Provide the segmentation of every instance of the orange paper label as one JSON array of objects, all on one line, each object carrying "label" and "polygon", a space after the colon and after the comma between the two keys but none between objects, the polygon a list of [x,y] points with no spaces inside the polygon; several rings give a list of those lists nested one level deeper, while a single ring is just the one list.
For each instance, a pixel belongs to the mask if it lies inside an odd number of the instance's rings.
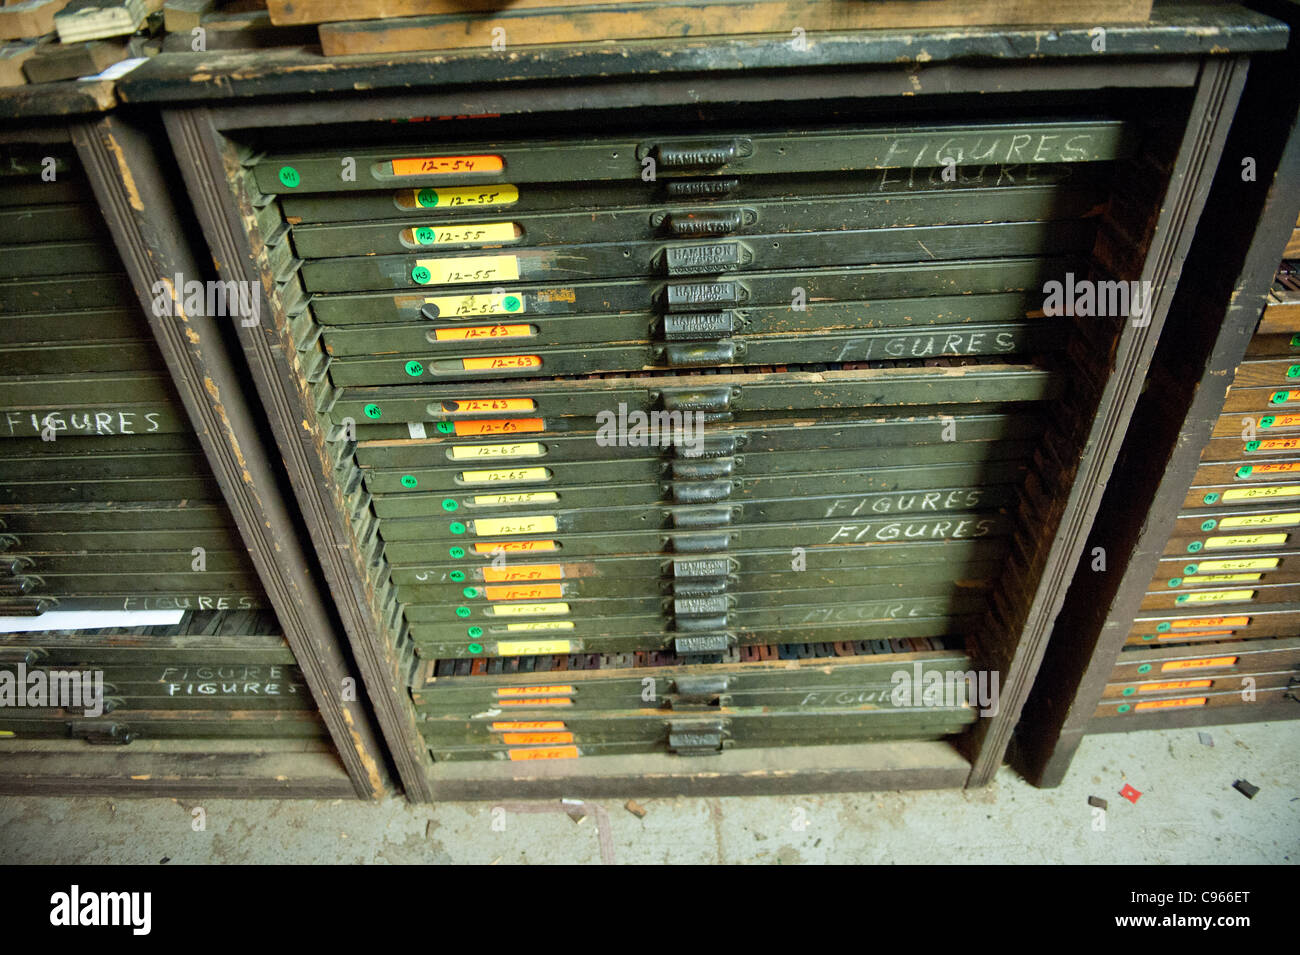
[{"label": "orange paper label", "polygon": [[453,414],[473,414],[489,412],[516,411],[530,411],[535,409],[536,405],[533,399],[500,398],[496,399],[469,399],[445,400],[441,402],[441,408],[444,413]]},{"label": "orange paper label", "polygon": [[484,588],[486,598],[490,601],[506,600],[554,599],[563,597],[562,584],[538,584],[526,586],[488,586]]},{"label": "orange paper label", "polygon": [[440,341],[496,339],[518,337],[526,337],[532,335],[532,327],[528,325],[491,325],[460,328],[436,329],[435,340]]},{"label": "orange paper label", "polygon": [[1296,414],[1273,415],[1273,422],[1268,426],[1272,428],[1293,427],[1300,425],[1300,415]]},{"label": "orange paper label", "polygon": [[1171,661],[1161,664],[1161,670],[1165,671],[1227,666],[1234,665],[1239,658],[1235,656],[1223,656],[1225,657],[1203,658],[1192,660]]},{"label": "orange paper label", "polygon": [[574,734],[570,732],[537,732],[533,733],[504,733],[502,737],[503,742],[509,745],[541,745],[570,744],[574,742]]},{"label": "orange paper label", "polygon": [[396,159],[391,161],[392,174],[398,176],[421,175],[440,175],[458,173],[502,172],[504,165],[502,157],[495,155],[473,155],[471,156],[454,156]]},{"label": "orange paper label", "polygon": [[558,746],[552,747],[509,750],[509,760],[521,760],[564,759],[579,758],[579,752],[577,746]]},{"label": "orange paper label", "polygon": [[1275,451],[1294,450],[1300,448],[1300,439],[1269,439],[1259,441],[1255,451]]},{"label": "orange paper label", "polygon": [[540,697],[538,698],[506,699],[497,699],[497,706],[569,706],[573,704],[573,700],[566,697]]},{"label": "orange paper label", "polygon": [[1236,631],[1228,630],[1222,630],[1220,631],[1191,631],[1171,632],[1157,635],[1158,639],[1163,640],[1180,640],[1192,637],[1223,636],[1228,636],[1233,635]]},{"label": "orange paper label", "polygon": [[1272,464],[1254,465],[1252,473],[1256,474],[1289,473],[1300,471],[1300,464],[1289,463],[1287,464]]},{"label": "orange paper label", "polygon": [[564,575],[562,565],[552,564],[543,564],[539,565],[522,565],[500,569],[489,567],[483,568],[483,578],[485,582],[492,583],[561,579]]},{"label": "orange paper label", "polygon": [[512,721],[510,722],[494,722],[490,728],[494,731],[522,731],[526,732],[537,731],[565,730],[566,724],[562,721]]},{"label": "orange paper label", "polygon": [[519,418],[517,419],[491,419],[458,421],[454,422],[455,434],[459,436],[492,435],[537,432],[544,431],[544,418]]},{"label": "orange paper label", "polygon": [[1176,629],[1189,629],[1245,626],[1249,624],[1250,616],[1228,616],[1226,617],[1193,618],[1171,621],[1171,626]]},{"label": "orange paper label", "polygon": [[1173,700],[1155,700],[1140,702],[1134,705],[1134,710],[1143,710],[1188,707],[1205,705],[1207,698],[1203,697],[1187,698]]},{"label": "orange paper label", "polygon": [[552,686],[506,687],[496,689],[497,695],[503,697],[536,696],[543,696],[559,694],[571,694],[575,691],[573,685],[554,685]]},{"label": "orange paper label", "polygon": [[462,358],[462,367],[466,370],[491,370],[521,368],[536,368],[542,366],[542,360],[539,356],[531,355],[516,355],[512,356],[504,356],[477,358]]},{"label": "orange paper label", "polygon": [[1213,681],[1209,679],[1201,680],[1173,681],[1168,682],[1141,684],[1137,687],[1137,691],[1141,693],[1202,688],[1207,688],[1211,686]]},{"label": "orange paper label", "polygon": [[530,552],[553,551],[558,549],[555,541],[549,540],[535,540],[529,541],[475,542],[474,547],[475,553],[490,554],[498,550],[505,552]]}]

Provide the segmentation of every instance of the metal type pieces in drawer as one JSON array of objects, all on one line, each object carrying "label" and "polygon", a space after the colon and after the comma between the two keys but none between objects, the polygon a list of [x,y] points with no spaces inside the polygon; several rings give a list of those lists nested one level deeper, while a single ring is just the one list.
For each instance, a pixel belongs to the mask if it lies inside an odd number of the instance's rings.
[{"label": "metal type pieces in drawer", "polygon": [[[960,167],[1008,163],[1069,163],[1111,160],[1127,155],[1134,145],[1121,121],[1099,120],[928,126],[904,128],[836,127],[792,131],[718,132],[705,135],[645,134],[578,139],[442,145],[411,148],[375,147],[276,153],[256,159],[253,170],[258,189],[273,194],[372,190],[376,188],[608,180],[644,181],[646,168],[654,168],[653,179],[701,176],[788,174],[833,171],[928,168],[954,163]],[[338,174],[344,157],[355,161],[356,179],[346,179]]]},{"label": "metal type pieces in drawer", "polygon": [[666,204],[595,207],[547,213],[500,210],[467,222],[463,215],[441,215],[435,210],[416,210],[402,218],[356,220],[340,224],[294,225],[292,233],[296,254],[305,259],[384,255],[452,249],[476,249],[703,238],[760,234],[779,235],[844,229],[849,224],[858,229],[889,229],[907,227],[1079,219],[1101,204],[1100,191],[1017,184],[997,188],[956,190],[943,188],[853,194],[827,197],[804,196],[687,206]]}]

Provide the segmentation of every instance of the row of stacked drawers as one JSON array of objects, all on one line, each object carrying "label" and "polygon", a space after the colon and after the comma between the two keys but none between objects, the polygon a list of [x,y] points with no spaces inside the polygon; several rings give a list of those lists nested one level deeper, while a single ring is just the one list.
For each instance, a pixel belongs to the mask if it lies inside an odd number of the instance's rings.
[{"label": "row of stacked drawers", "polygon": [[1261,323],[1237,371],[1170,536],[1096,715],[1100,717],[1242,705],[1295,699],[1300,676],[1300,462],[1300,320],[1275,317]]},{"label": "row of stacked drawers", "polygon": [[[88,680],[103,696],[91,709],[66,706],[67,697],[38,696],[0,711],[0,736],[11,739],[68,737],[122,744],[138,739],[322,736],[322,725],[265,594],[171,380],[88,183],[71,147],[8,147],[0,177],[0,544],[4,573],[0,616],[33,617],[49,611],[82,613],[78,628],[0,634],[0,668],[19,688],[41,678],[51,687]],[[180,623],[110,628],[97,625],[95,615],[107,611],[180,611]],[[55,627],[78,626],[62,615]]]},{"label": "row of stacked drawers", "polygon": [[393,646],[411,657],[413,703],[433,758],[545,759],[658,750],[697,756],[728,747],[951,736],[977,718],[965,696],[924,702],[895,694],[898,676],[970,672],[967,638],[989,607],[1012,544],[1016,506],[1067,375],[1061,369],[1070,323],[1041,313],[1044,282],[1087,269],[1111,165],[1133,147],[1121,122],[1043,122],[1039,124],[756,132],[712,138],[617,138],[284,151],[282,144],[250,159],[247,176],[305,379],[314,386],[374,589],[387,596]]}]

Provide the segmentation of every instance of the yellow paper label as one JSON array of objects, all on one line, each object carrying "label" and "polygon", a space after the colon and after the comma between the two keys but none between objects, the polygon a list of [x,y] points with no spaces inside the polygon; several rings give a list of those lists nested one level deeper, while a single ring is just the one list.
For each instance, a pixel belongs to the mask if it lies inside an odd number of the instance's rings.
[{"label": "yellow paper label", "polygon": [[451,156],[393,159],[391,163],[392,174],[397,176],[418,175],[439,175],[461,173],[499,172],[505,167],[502,157],[498,155],[469,155],[467,156]]},{"label": "yellow paper label", "polygon": [[575,688],[571,685],[549,685],[545,686],[511,687],[498,688],[495,693],[501,697],[542,696],[564,694],[572,694]]},{"label": "yellow paper label", "polygon": [[509,759],[513,761],[528,760],[542,760],[579,758],[579,752],[577,746],[557,746],[553,747],[545,747],[508,750]]},{"label": "yellow paper label", "polygon": [[523,368],[536,368],[542,366],[542,357],[533,355],[512,355],[508,356],[478,357],[461,358],[461,365],[466,370],[499,370]]},{"label": "yellow paper label", "polygon": [[514,494],[475,495],[472,500],[475,506],[492,506],[539,503],[551,503],[558,502],[560,496],[555,492],[523,492]]},{"label": "yellow paper label", "polygon": [[517,235],[516,226],[514,222],[497,222],[430,226],[413,228],[412,233],[415,241],[422,245],[481,243],[485,244],[514,241]]},{"label": "yellow paper label", "polygon": [[498,641],[497,646],[497,653],[502,656],[525,655],[566,654],[570,652],[571,640],[552,640],[550,641]]},{"label": "yellow paper label", "polygon": [[495,340],[519,337],[531,337],[534,328],[530,325],[499,325],[494,325],[436,329],[435,334],[435,341],[466,341]]},{"label": "yellow paper label", "polygon": [[481,444],[453,446],[450,450],[450,457],[454,460],[460,460],[480,458],[507,458],[540,456],[545,453],[545,446],[539,443],[507,443],[505,444]]},{"label": "yellow paper label", "polygon": [[1290,438],[1288,439],[1272,439],[1260,440],[1251,452],[1248,448],[1248,453],[1270,452],[1283,451],[1290,451],[1300,449],[1300,438]]},{"label": "yellow paper label", "polygon": [[1274,499],[1300,498],[1300,485],[1263,488],[1227,489],[1222,494],[1222,501],[1227,502],[1241,500]]},{"label": "yellow paper label", "polygon": [[1134,705],[1134,710],[1144,710],[1189,707],[1206,705],[1207,698],[1203,697],[1172,700],[1153,700],[1140,702]]},{"label": "yellow paper label", "polygon": [[1201,658],[1190,660],[1171,661],[1162,664],[1161,668],[1162,672],[1191,669],[1231,666],[1236,664],[1238,657],[1234,656],[1224,656],[1209,658]]},{"label": "yellow paper label", "polygon": [[502,741],[508,745],[566,744],[574,742],[574,734],[570,732],[514,732],[502,734]]},{"label": "yellow paper label", "polygon": [[482,572],[484,581],[490,583],[501,583],[521,581],[548,580],[560,579],[564,576],[562,564],[540,564],[538,565],[525,565],[509,566],[502,568],[485,567]]},{"label": "yellow paper label", "polygon": [[1202,561],[1197,566],[1197,574],[1233,571],[1262,570],[1271,570],[1277,568],[1280,562],[1280,558],[1257,558],[1255,559],[1230,559]]},{"label": "yellow paper label", "polygon": [[1223,616],[1225,617],[1191,618],[1171,621],[1171,628],[1176,629],[1193,629],[1247,626],[1250,622],[1250,616]]},{"label": "yellow paper label", "polygon": [[550,631],[573,630],[576,625],[571,621],[537,621],[533,622],[520,622],[507,624],[505,628],[506,632],[537,632]]},{"label": "yellow paper label", "polygon": [[476,294],[425,298],[424,304],[436,308],[438,318],[467,317],[474,317],[505,314],[521,314],[527,310],[523,294],[504,294]]},{"label": "yellow paper label", "polygon": [[498,482],[517,482],[550,480],[550,474],[548,469],[539,467],[529,468],[462,471],[459,476],[462,482],[468,484],[482,484]]},{"label": "yellow paper label", "polygon": [[12,737],[16,734],[12,731],[4,730],[0,730],[0,738],[7,738]]},{"label": "yellow paper label", "polygon": [[490,256],[478,256],[417,259],[411,274],[414,281],[422,285],[461,284],[487,282],[514,281],[519,280],[519,267],[517,255],[494,255]]},{"label": "yellow paper label", "polygon": [[1219,527],[1225,529],[1243,527],[1294,526],[1300,524],[1300,513],[1287,513],[1285,514],[1261,515],[1252,515],[1225,517],[1219,521]]},{"label": "yellow paper label", "polygon": [[1207,679],[1203,680],[1189,680],[1162,682],[1142,684],[1137,687],[1137,692],[1141,693],[1158,692],[1174,690],[1183,690],[1201,688],[1209,688],[1214,681]]},{"label": "yellow paper label", "polygon": [[510,418],[508,419],[478,419],[458,421],[454,422],[454,431],[457,436],[474,436],[531,433],[545,430],[544,418]]},{"label": "yellow paper label", "polygon": [[1262,579],[1262,574],[1256,573],[1242,573],[1240,574],[1215,574],[1203,575],[1199,574],[1185,579],[1183,584],[1190,585],[1253,582]]},{"label": "yellow paper label", "polygon": [[549,540],[535,540],[531,541],[474,542],[474,552],[480,554],[491,554],[498,551],[509,552],[551,551],[558,550],[556,542]]},{"label": "yellow paper label", "polygon": [[452,399],[444,400],[439,404],[444,413],[456,415],[465,414],[477,414],[490,412],[527,411],[535,410],[536,405],[533,399],[521,398],[497,398],[493,399]]},{"label": "yellow paper label", "polygon": [[566,602],[557,602],[555,603],[528,603],[496,605],[488,608],[488,612],[493,616],[555,616],[568,614],[571,606]]},{"label": "yellow paper label", "polygon": [[1250,535],[1216,537],[1207,538],[1204,545],[1206,549],[1214,549],[1261,546],[1276,546],[1287,543],[1288,535],[1282,532],[1281,534]]},{"label": "yellow paper label", "polygon": [[1229,591],[1217,591],[1195,592],[1179,595],[1179,603],[1190,604],[1243,601],[1252,599],[1255,592],[1251,590],[1231,590]]},{"label": "yellow paper label", "polygon": [[553,516],[536,516],[531,517],[488,519],[477,519],[473,521],[473,530],[476,536],[510,535],[555,532],[558,528],[558,520]]},{"label": "yellow paper label", "polygon": [[412,195],[416,204],[425,208],[456,208],[485,206],[512,205],[518,201],[519,193],[517,186],[507,184],[493,186],[447,187],[432,189],[413,190]]},{"label": "yellow paper label", "polygon": [[486,599],[490,601],[507,600],[534,600],[557,599],[563,597],[563,589],[561,584],[549,584],[497,585],[488,585],[483,588]]}]

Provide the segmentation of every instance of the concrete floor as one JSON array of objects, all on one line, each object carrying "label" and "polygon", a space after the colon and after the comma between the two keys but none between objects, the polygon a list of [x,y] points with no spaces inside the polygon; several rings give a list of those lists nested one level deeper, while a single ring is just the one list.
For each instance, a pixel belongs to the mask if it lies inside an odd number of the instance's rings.
[{"label": "concrete floor", "polygon": [[[406,863],[864,863],[1297,863],[1300,854],[1300,721],[1207,729],[1214,747],[1202,744],[1195,729],[1086,738],[1063,787],[1036,791],[1005,767],[989,789],[966,792],[894,792],[822,796],[643,800],[644,819],[631,814],[620,799],[587,804],[583,822],[571,821],[558,802],[514,804],[464,803],[416,808],[396,799],[370,805],[344,801],[136,800],[0,797],[0,863],[27,863]],[[1231,788],[1242,777],[1261,789],[1252,801]],[[1126,782],[1143,793],[1135,805],[1118,796]],[[1086,803],[1091,794],[1109,802],[1103,817]],[[192,827],[196,806],[207,815],[203,832]]]}]

